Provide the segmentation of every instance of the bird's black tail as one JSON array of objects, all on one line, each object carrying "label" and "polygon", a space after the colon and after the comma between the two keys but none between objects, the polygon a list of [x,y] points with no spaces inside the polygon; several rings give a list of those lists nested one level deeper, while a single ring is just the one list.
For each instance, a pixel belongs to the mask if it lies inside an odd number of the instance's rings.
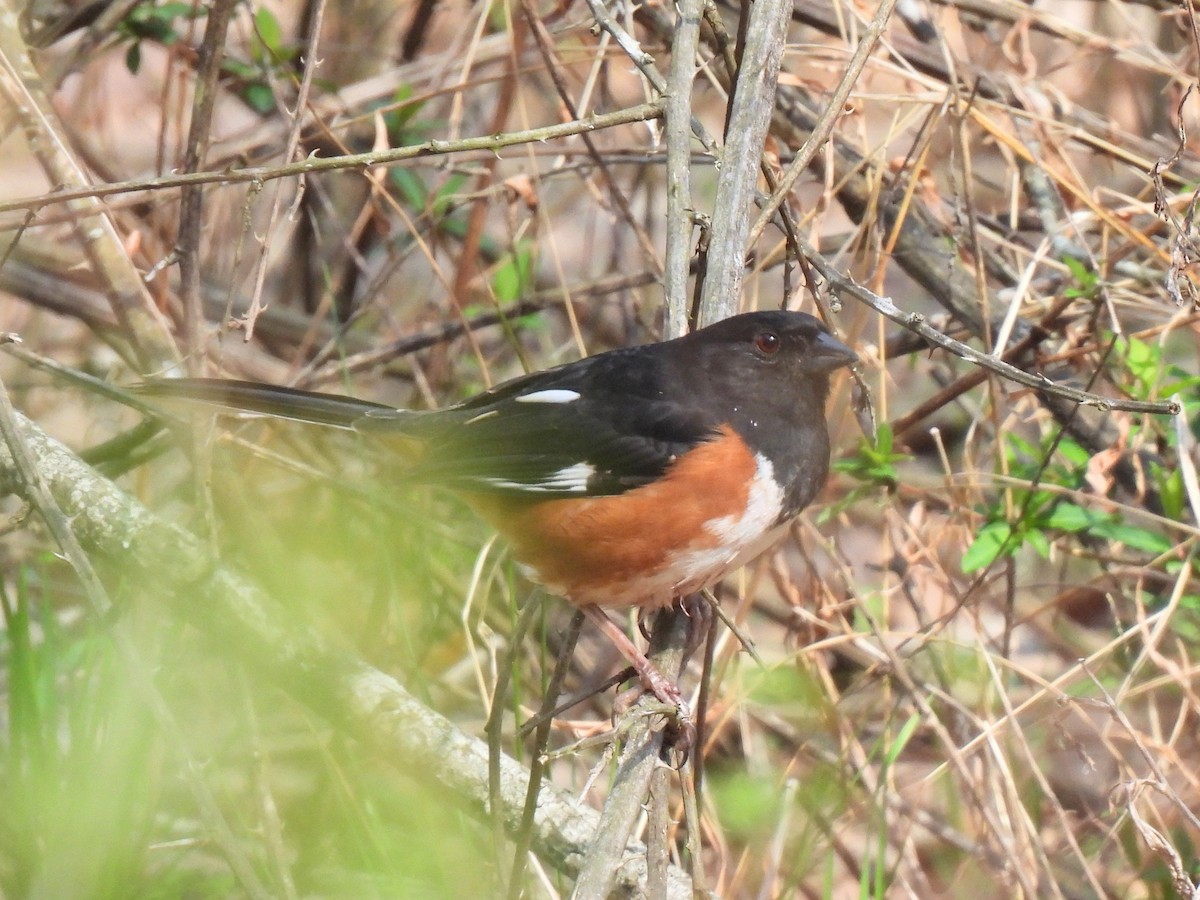
[{"label": "bird's black tail", "polygon": [[403,412],[384,405],[339,395],[312,392],[245,381],[201,378],[197,379],[165,379],[146,382],[132,388],[138,395],[154,399],[191,401],[220,407],[226,410],[349,429],[353,429],[359,421],[368,416],[403,417]]}]

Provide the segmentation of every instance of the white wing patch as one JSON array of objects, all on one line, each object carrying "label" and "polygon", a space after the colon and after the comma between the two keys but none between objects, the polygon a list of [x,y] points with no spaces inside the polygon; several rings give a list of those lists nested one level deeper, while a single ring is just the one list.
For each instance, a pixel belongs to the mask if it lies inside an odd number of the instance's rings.
[{"label": "white wing patch", "polygon": [[579,399],[581,395],[577,391],[566,389],[548,389],[514,397],[515,402],[526,403],[539,403],[562,404],[570,403]]},{"label": "white wing patch", "polygon": [[550,474],[541,480],[533,482],[522,482],[496,478],[482,478],[484,482],[495,487],[537,493],[586,493],[589,481],[595,473],[595,468],[590,464],[580,462],[564,468]]}]

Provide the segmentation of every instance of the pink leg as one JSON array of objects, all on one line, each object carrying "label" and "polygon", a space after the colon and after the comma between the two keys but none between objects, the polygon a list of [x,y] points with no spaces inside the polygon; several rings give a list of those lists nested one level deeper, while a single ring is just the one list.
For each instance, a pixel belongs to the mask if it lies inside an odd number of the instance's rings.
[{"label": "pink leg", "polygon": [[678,727],[686,734],[692,729],[690,712],[677,685],[670,679],[663,675],[597,605],[587,605],[580,608],[584,615],[602,631],[630,664],[647,690],[662,702],[675,708]]}]

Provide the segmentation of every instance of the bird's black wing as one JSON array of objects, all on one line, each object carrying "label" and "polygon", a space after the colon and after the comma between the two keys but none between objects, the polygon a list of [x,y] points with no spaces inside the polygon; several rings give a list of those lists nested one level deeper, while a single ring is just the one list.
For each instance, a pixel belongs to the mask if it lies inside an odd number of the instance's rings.
[{"label": "bird's black wing", "polygon": [[721,423],[684,398],[666,390],[665,361],[644,347],[615,351],[511,381],[455,407],[417,418],[403,412],[371,411],[355,425],[361,431],[390,431],[417,438],[425,449],[411,476],[415,478],[471,491],[543,497],[617,494],[658,478],[679,455],[714,436]]}]

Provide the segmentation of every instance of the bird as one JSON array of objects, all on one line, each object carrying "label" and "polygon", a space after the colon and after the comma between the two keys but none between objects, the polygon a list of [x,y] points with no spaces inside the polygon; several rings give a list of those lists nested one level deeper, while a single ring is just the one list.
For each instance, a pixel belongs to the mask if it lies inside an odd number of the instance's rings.
[{"label": "bird", "polygon": [[859,357],[815,317],[797,311],[769,310],[737,314],[675,339],[612,350],[510,380],[458,404],[437,410],[408,410],[343,396],[229,379],[158,379],[137,386],[138,393],[154,398],[192,400],[237,411],[353,430],[390,441],[403,455],[406,481],[438,485],[458,494],[508,541],[513,556],[535,583],[575,604],[618,646],[652,694],[687,715],[678,687],[655,669],[603,610],[633,607],[656,610],[712,585],[768,548],[823,487],[829,470],[830,443],[825,410],[832,373],[856,363]]}]

